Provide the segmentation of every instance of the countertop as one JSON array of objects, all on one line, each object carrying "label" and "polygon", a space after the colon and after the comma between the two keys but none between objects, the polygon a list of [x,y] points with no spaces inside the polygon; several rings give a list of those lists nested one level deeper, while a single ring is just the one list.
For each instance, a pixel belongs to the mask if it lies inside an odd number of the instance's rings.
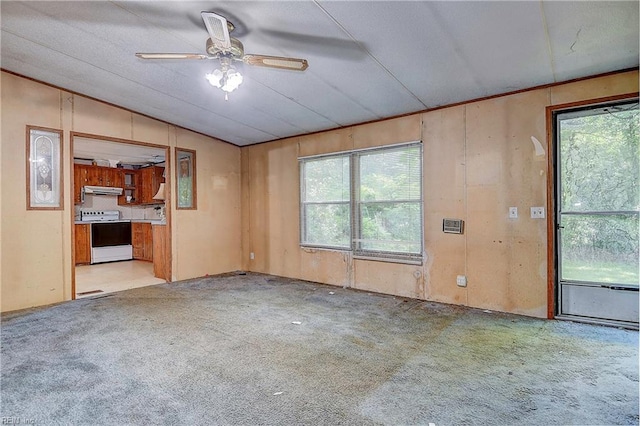
[{"label": "countertop", "polygon": [[[120,219],[122,220],[112,221],[108,221],[111,223],[125,222],[138,223],[149,223],[153,225],[166,225],[166,220],[154,219],[130,219],[132,220],[124,219]],[[75,219],[74,224],[80,225],[84,225],[94,223],[109,223],[107,222],[84,222],[76,220]]]}]

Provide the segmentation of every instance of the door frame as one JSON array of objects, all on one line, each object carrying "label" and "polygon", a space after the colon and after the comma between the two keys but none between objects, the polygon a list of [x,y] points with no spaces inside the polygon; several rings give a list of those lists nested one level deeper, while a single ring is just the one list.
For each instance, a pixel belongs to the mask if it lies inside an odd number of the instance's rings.
[{"label": "door frame", "polygon": [[[70,186],[72,195],[75,187],[73,163],[74,155],[74,151],[73,146],[75,137],[80,137],[98,140],[108,142],[113,142],[131,145],[143,146],[165,150],[165,205],[166,203],[165,214],[166,222],[165,229],[166,247],[165,254],[166,282],[171,282],[172,272],[171,207],[171,147],[167,145],[162,145],[101,135],[70,131],[70,147],[69,152],[71,168],[70,175]],[[76,287],[75,260],[76,256],[75,249],[75,205],[72,201],[70,212],[71,220],[71,300],[76,300]]]},{"label": "door frame", "polygon": [[554,319],[558,313],[558,299],[557,272],[558,266],[556,232],[557,210],[556,202],[557,196],[556,173],[557,148],[555,141],[555,135],[554,114],[573,109],[627,100],[639,97],[639,91],[620,95],[586,100],[556,105],[547,106],[546,111],[547,141],[547,151],[548,155],[547,170],[547,288],[547,319]]}]

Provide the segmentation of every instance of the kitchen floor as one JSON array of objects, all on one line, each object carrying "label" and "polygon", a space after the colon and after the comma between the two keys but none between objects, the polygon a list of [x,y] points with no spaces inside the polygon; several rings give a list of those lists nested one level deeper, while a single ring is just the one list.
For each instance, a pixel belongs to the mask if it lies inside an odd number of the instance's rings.
[{"label": "kitchen floor", "polygon": [[167,282],[162,279],[154,277],[153,270],[153,263],[139,260],[132,260],[128,261],[112,262],[92,265],[86,265],[76,266],[76,298],[90,297],[97,295],[163,283]]}]

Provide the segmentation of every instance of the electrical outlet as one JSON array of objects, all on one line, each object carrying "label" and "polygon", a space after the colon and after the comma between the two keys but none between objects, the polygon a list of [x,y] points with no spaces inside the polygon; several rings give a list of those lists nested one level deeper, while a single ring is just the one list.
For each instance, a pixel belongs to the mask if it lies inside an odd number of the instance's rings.
[{"label": "electrical outlet", "polygon": [[467,281],[466,276],[462,275],[458,275],[456,281],[458,286],[461,287],[466,287],[467,285]]},{"label": "electrical outlet", "polygon": [[509,207],[509,218],[513,219],[518,218],[518,208],[516,207]]},{"label": "electrical outlet", "polygon": [[531,207],[531,218],[537,219],[541,219],[545,218],[545,211],[544,207]]},{"label": "electrical outlet", "polygon": [[255,255],[254,252],[251,252],[250,255],[250,260],[254,260],[255,259]]}]

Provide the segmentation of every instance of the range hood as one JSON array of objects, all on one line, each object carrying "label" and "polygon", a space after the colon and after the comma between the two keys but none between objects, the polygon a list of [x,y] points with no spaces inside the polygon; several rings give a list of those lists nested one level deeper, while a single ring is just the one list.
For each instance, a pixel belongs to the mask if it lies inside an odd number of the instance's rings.
[{"label": "range hood", "polygon": [[84,186],[84,194],[105,195],[122,195],[123,191],[123,188],[113,187],[90,186]]}]

